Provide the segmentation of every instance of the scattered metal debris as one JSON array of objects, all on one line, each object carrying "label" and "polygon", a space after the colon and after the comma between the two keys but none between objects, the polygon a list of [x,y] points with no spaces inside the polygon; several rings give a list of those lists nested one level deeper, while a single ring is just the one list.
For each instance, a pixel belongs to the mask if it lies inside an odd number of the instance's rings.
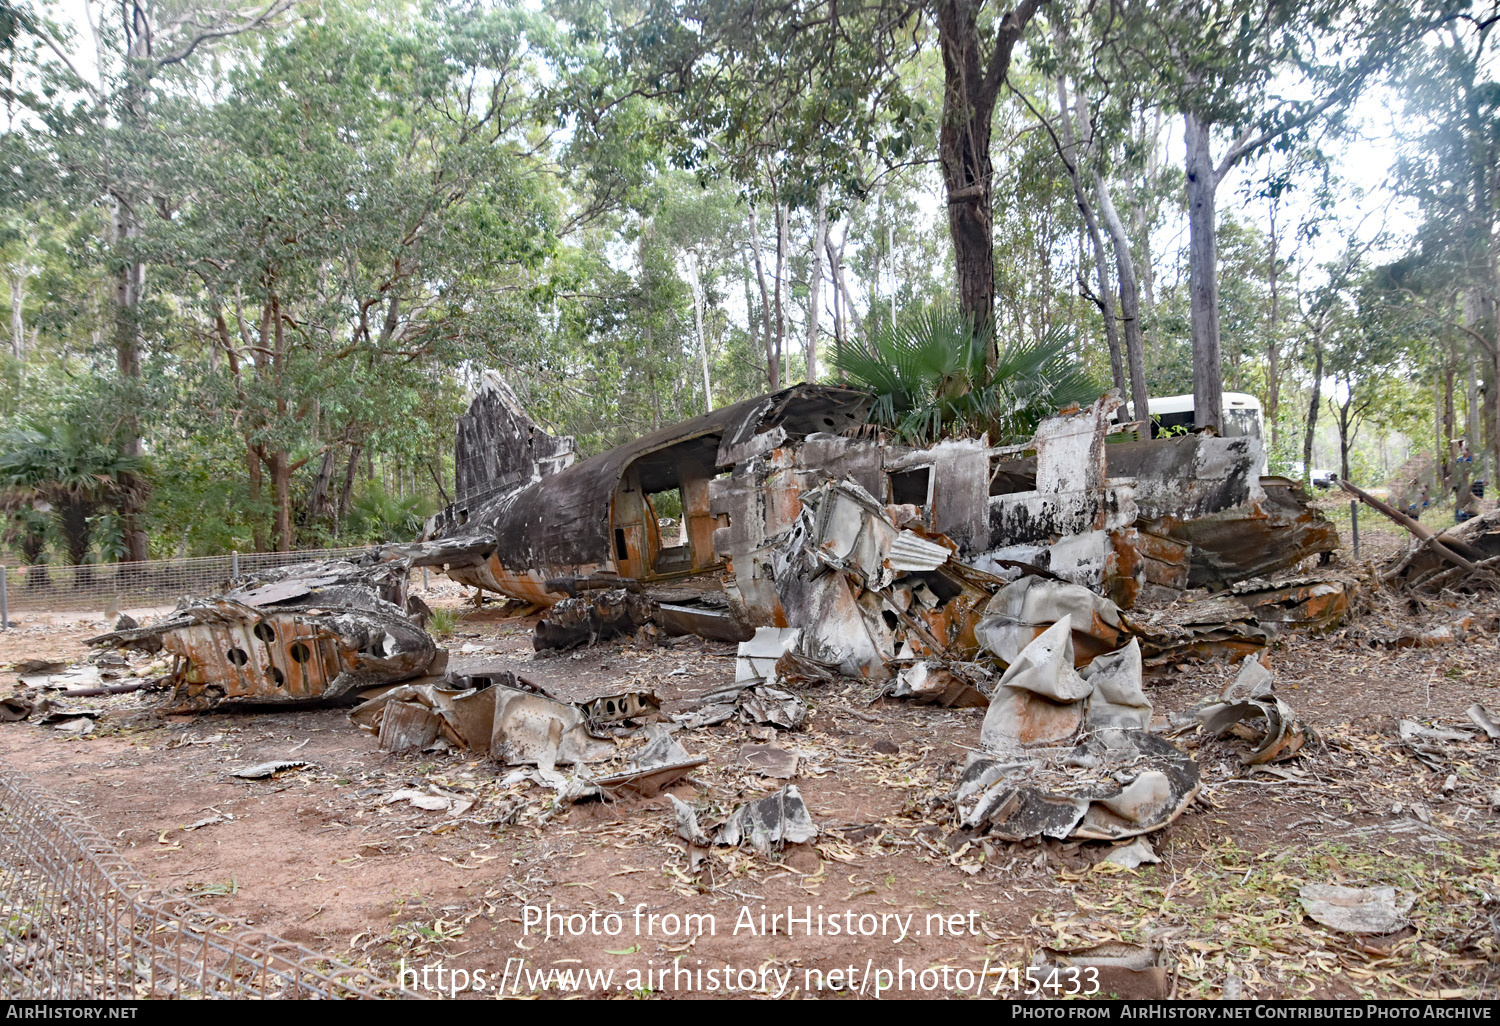
[{"label": "scattered metal debris", "polygon": [[1174,820],[1197,795],[1200,784],[1199,767],[1186,752],[1162,738],[1135,730],[1104,730],[1093,733],[1071,749],[1040,749],[1002,758],[972,757],[954,794],[961,826],[1014,842],[1037,836],[1057,838],[1115,840],[1153,831]]},{"label": "scattered metal debris", "polygon": [[735,717],[745,724],[763,724],[786,730],[800,730],[808,714],[808,705],[791,692],[761,684],[737,684],[707,692],[698,698],[687,711],[674,715],[673,720],[686,728],[692,729],[723,723]]},{"label": "scattered metal debris", "polygon": [[1238,662],[1251,655],[1257,655],[1269,646],[1272,636],[1236,597],[1222,595],[1178,604],[1142,617],[1126,616],[1123,621],[1130,631],[1141,640],[1144,666],[1155,667],[1192,661],[1224,660]]},{"label": "scattered metal debris", "polygon": [[768,853],[773,847],[811,842],[819,833],[796,786],[789,783],[778,792],[736,808],[721,827],[716,838],[718,843],[734,847],[746,841],[759,851]]},{"label": "scattered metal debris", "polygon": [[1142,688],[1143,667],[1139,640],[1132,639],[1124,648],[1098,657],[1082,671],[1082,676],[1092,687],[1085,719],[1085,726],[1090,729],[1119,728],[1146,730],[1150,727],[1153,708]]},{"label": "scattered metal debris", "polygon": [[588,597],[563,599],[551,608],[546,618],[538,622],[533,638],[534,649],[569,649],[614,637],[632,635],[650,620],[652,612],[651,602],[644,594],[624,588],[612,588],[589,593]]},{"label": "scattered metal debris", "polygon": [[664,788],[676,782],[692,770],[707,763],[706,759],[693,757],[661,725],[651,724],[646,727],[647,743],[621,770],[604,776],[594,777],[590,781],[602,797],[612,798],[627,793],[646,798],[655,797]]},{"label": "scattered metal debris", "polygon": [[325,563],[281,570],[277,581],[217,598],[188,602],[171,616],[148,627],[128,629],[89,639],[88,644],[129,650],[166,651],[176,657],[168,680],[181,706],[203,710],[223,704],[292,703],[346,698],[363,688],[441,673],[446,660],[429,635],[377,591],[398,579],[404,592],[405,571],[378,564],[363,568],[341,562],[331,571]]},{"label": "scattered metal debris", "polygon": [[669,796],[676,820],[678,836],[692,845],[705,847],[712,843],[700,827],[695,810],[689,805],[674,795]]},{"label": "scattered metal debris", "polygon": [[[981,751],[971,755],[953,796],[961,826],[1013,841],[1037,836],[1084,839],[1118,839],[1157,829],[1178,816],[1199,791],[1199,767],[1184,750],[1143,730],[1106,724],[1149,722],[1151,707],[1141,690],[1139,648],[1133,642],[1119,653],[1094,660],[1086,677],[1076,670],[1071,614],[1065,613],[1019,653],[997,685],[981,729]],[[1085,731],[1091,711],[1098,725]]]},{"label": "scattered metal debris", "polygon": [[893,697],[907,699],[917,704],[930,704],[945,708],[983,708],[989,705],[989,697],[954,668],[939,667],[923,659],[903,669],[885,693]]},{"label": "scattered metal debris", "polygon": [[771,745],[748,744],[741,746],[737,754],[738,761],[763,776],[784,779],[790,779],[796,776],[800,760],[797,755]]},{"label": "scattered metal debris", "polygon": [[1043,632],[1066,616],[1070,618],[1075,666],[1085,665],[1097,656],[1120,648],[1127,635],[1121,621],[1119,608],[1112,601],[1076,584],[1027,576],[1001,589],[988,603],[975,632],[982,646],[1006,667]]},{"label": "scattered metal debris", "polygon": [[1083,725],[1085,710],[1083,700],[1092,695],[1093,687],[1075,671],[1070,615],[1064,614],[1058,621],[1038,636],[1017,655],[997,685],[981,728],[980,743],[988,750],[997,751],[1030,744],[1063,740],[1076,734]]},{"label": "scattered metal debris", "polygon": [[1158,863],[1162,860],[1145,836],[1137,836],[1129,844],[1113,848],[1102,861],[1129,869],[1138,868],[1141,864]]},{"label": "scattered metal debris", "polygon": [[489,749],[491,757],[503,764],[515,765],[528,764],[548,770],[559,764],[577,764],[605,760],[613,753],[615,746],[591,735],[587,713],[577,706],[540,695],[503,686],[493,686],[494,706],[493,727]]},{"label": "scattered metal debris", "polygon": [[1500,726],[1496,722],[1494,717],[1485,707],[1478,703],[1473,703],[1465,712],[1473,722],[1483,730],[1488,738],[1493,739],[1500,738]]},{"label": "scattered metal debris", "polygon": [[253,765],[233,772],[233,776],[245,779],[264,779],[273,777],[286,771],[311,766],[310,762],[303,760],[275,760]]},{"label": "scattered metal debris", "polygon": [[1407,916],[1415,901],[1415,895],[1402,893],[1393,887],[1354,888],[1331,884],[1308,883],[1299,890],[1299,900],[1306,915],[1321,924],[1344,933],[1364,935],[1380,935],[1393,933],[1410,925]]},{"label": "scattered metal debris", "polygon": [[1298,754],[1306,741],[1306,732],[1288,705],[1273,695],[1215,703],[1199,710],[1197,715],[1205,729],[1221,737],[1231,732],[1251,743],[1254,747],[1239,757],[1246,765],[1256,765],[1287,760]]},{"label": "scattered metal debris", "polygon": [[[459,678],[439,684],[410,684],[397,686],[351,710],[350,719],[358,725],[377,734],[383,751],[403,751],[428,745],[440,735],[456,746],[478,751],[487,751],[490,743],[495,705],[493,695],[486,694],[491,681]],[[468,688],[457,686],[465,683],[478,685]]]},{"label": "scattered metal debris", "polygon": [[384,797],[384,804],[393,804],[399,802],[405,802],[414,807],[426,811],[445,812],[452,816],[460,816],[475,805],[474,800],[444,793],[433,785],[426,791],[413,788],[399,789]]},{"label": "scattered metal debris", "polygon": [[1473,740],[1474,736],[1470,731],[1428,727],[1409,719],[1401,719],[1398,723],[1398,734],[1404,740],[1417,738],[1440,741],[1457,741],[1464,742]]}]

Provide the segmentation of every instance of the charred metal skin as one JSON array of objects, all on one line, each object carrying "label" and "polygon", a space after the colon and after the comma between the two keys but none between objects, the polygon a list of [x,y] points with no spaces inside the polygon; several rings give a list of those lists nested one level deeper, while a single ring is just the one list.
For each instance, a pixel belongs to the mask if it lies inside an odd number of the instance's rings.
[{"label": "charred metal skin", "polygon": [[[459,488],[478,489],[435,518],[426,541],[385,551],[414,565],[440,566],[454,580],[531,603],[567,605],[538,628],[538,647],[565,647],[639,627],[636,603],[615,599],[608,609],[583,592],[721,576],[725,615],[656,602],[650,614],[669,628],[740,640],[761,626],[808,628],[810,651],[851,673],[882,678],[899,648],[912,657],[962,658],[976,649],[974,630],[987,599],[1018,571],[1052,577],[1112,598],[1122,609],[1202,584],[1227,585],[1285,567],[1338,545],[1332,526],[1287,481],[1260,477],[1261,450],[1256,439],[1201,436],[1107,445],[1119,399],[1114,393],[1044,420],[1026,445],[992,448],[986,438],[947,439],[922,450],[889,443],[867,425],[870,397],[860,392],[806,384],[713,411],[568,467],[555,454],[559,445],[524,417],[501,382],[487,380],[460,428],[459,463],[475,464],[477,439],[494,439],[495,454]],[[684,513],[678,537],[657,516],[651,496],[676,490]]]},{"label": "charred metal skin", "polygon": [[[553,604],[569,596],[566,581],[607,577],[646,582],[671,579],[722,567],[713,536],[728,521],[710,511],[709,482],[724,469],[784,443],[817,433],[841,431],[864,424],[870,398],[861,392],[823,386],[803,385],[729,406],[654,433],[564,469],[525,473],[526,451],[511,445],[499,467],[483,481],[499,483],[473,495],[464,495],[430,525],[430,542],[386,549],[388,554],[408,558],[413,566],[442,566],[453,579],[528,602]],[[681,491],[684,526],[677,544],[666,543],[650,495],[671,490]],[[474,459],[469,438],[485,434],[471,425],[461,428],[460,462]],[[514,424],[487,432],[496,437],[528,429],[535,449],[536,428]],[[493,402],[482,392],[469,416],[482,419]],[[506,491],[505,481],[521,484]]]},{"label": "charred metal skin", "polygon": [[304,609],[258,608],[223,597],[190,604],[164,623],[89,639],[92,646],[165,650],[177,657],[169,684],[175,685],[178,704],[193,710],[235,704],[290,704],[344,699],[363,688],[410,679],[427,672],[439,653],[431,637],[395,609]]}]

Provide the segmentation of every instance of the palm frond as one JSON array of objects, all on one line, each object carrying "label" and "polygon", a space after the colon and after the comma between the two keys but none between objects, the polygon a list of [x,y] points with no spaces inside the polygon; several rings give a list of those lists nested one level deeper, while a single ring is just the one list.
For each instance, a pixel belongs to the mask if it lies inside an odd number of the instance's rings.
[{"label": "palm frond", "polygon": [[991,334],[976,328],[953,307],[927,307],[911,313],[862,342],[839,346],[832,361],[858,386],[873,394],[870,420],[911,445],[926,445],[951,435],[988,433],[995,443],[1029,438],[1040,420],[1073,403],[1089,404],[1103,391],[1068,353],[1074,341],[1061,327],[1048,332],[1042,339],[1008,342],[991,368]]}]

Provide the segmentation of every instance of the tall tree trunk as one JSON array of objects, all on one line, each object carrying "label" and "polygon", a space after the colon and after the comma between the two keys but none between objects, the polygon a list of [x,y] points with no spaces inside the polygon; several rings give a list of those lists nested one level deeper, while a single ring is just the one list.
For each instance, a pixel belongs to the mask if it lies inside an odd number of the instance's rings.
[{"label": "tall tree trunk", "polygon": [[849,287],[845,270],[844,254],[848,239],[848,229],[846,225],[837,253],[837,267],[836,284],[843,298],[843,306],[848,318],[854,329],[854,333],[863,343],[865,339],[864,324]]},{"label": "tall tree trunk", "polygon": [[1440,490],[1446,491],[1450,483],[1452,471],[1451,461],[1453,456],[1456,422],[1455,385],[1456,353],[1451,344],[1443,365],[1443,444],[1440,456],[1441,475],[1438,482]]},{"label": "tall tree trunk", "polygon": [[1130,374],[1133,415],[1135,420],[1149,420],[1149,397],[1144,364],[1144,345],[1137,278],[1129,238],[1110,196],[1108,186],[1102,175],[1095,171],[1095,182],[1100,204],[1100,212],[1111,236],[1116,258],[1123,331]]},{"label": "tall tree trunk", "polygon": [[1500,474],[1500,393],[1500,360],[1500,343],[1486,353],[1488,384],[1483,393],[1484,421],[1486,428],[1485,440],[1488,457],[1484,468],[1491,487],[1500,487],[1500,482],[1494,478]]},{"label": "tall tree trunk", "polygon": [[812,268],[810,272],[808,324],[808,337],[806,351],[806,380],[816,383],[818,376],[818,337],[823,287],[823,260],[827,227],[827,185],[819,187],[814,237],[812,244]]},{"label": "tall tree trunk", "polygon": [[780,387],[780,370],[776,347],[773,338],[773,328],[770,304],[765,276],[765,266],[755,205],[751,204],[749,208],[749,223],[753,256],[757,280],[759,287],[762,311],[761,321],[767,362],[767,370],[769,387],[772,392],[778,391]]},{"label": "tall tree trunk", "polygon": [[247,472],[249,497],[255,510],[252,526],[253,545],[257,552],[268,551],[268,542],[264,520],[260,514],[259,507],[263,494],[263,452],[259,446],[247,445]]},{"label": "tall tree trunk", "polygon": [[708,345],[704,328],[703,301],[703,289],[698,259],[696,255],[690,255],[690,286],[693,302],[695,324],[700,350],[705,410],[710,412],[714,409],[710,371]]},{"label": "tall tree trunk", "polygon": [[836,349],[841,349],[847,345],[843,298],[839,285],[840,275],[840,265],[837,252],[834,248],[831,237],[825,236],[824,245],[829,264],[829,279],[832,285],[833,312]]},{"label": "tall tree trunk", "polygon": [[1344,480],[1350,480],[1349,461],[1349,453],[1351,445],[1351,438],[1349,429],[1350,411],[1353,400],[1353,394],[1350,390],[1345,401],[1338,406],[1339,415],[1337,419],[1337,425],[1339,434],[1341,475]]},{"label": "tall tree trunk", "polygon": [[331,446],[323,452],[309,497],[308,510],[309,520],[315,520],[323,516],[327,509],[336,453],[335,447]]},{"label": "tall tree trunk", "polygon": [[[138,412],[141,397],[135,393],[141,378],[139,306],[145,280],[145,264],[127,256],[116,275],[114,336],[118,377],[128,390],[121,400],[118,424],[118,447],[122,456],[138,460],[142,454],[142,440]],[[122,475],[122,500],[120,505],[126,562],[144,561],[149,558],[149,541],[140,521],[147,484],[139,474]],[[127,252],[139,234],[139,226],[133,213],[125,202],[116,200],[113,213],[113,235],[115,244]]]},{"label": "tall tree trunk", "polygon": [[786,298],[783,286],[787,253],[787,212],[785,207],[778,199],[775,210],[776,214],[777,242],[774,287],[776,351],[784,362],[783,379],[787,384],[791,384],[790,355],[787,343],[788,328],[785,303]]},{"label": "tall tree trunk", "polygon": [[750,256],[746,256],[743,267],[744,272],[742,278],[746,318],[746,334],[752,341],[761,334],[760,321],[756,314],[751,285],[752,268]]},{"label": "tall tree trunk", "polygon": [[[1089,125],[1080,117],[1076,132],[1066,82],[1060,74],[1055,83],[1059,109],[1059,125],[1062,135],[1062,157],[1072,188],[1076,205],[1082,216],[1092,250],[1098,291],[1098,303],[1103,320],[1114,388],[1123,396],[1128,395],[1119,331],[1114,302],[1114,290],[1110,279],[1107,256],[1098,221],[1083,185],[1083,161],[1089,157],[1088,151]],[[1086,141],[1083,146],[1078,145],[1080,136]],[[1060,28],[1055,34],[1061,36]]]},{"label": "tall tree trunk", "polygon": [[290,552],[294,547],[294,536],[292,528],[291,503],[291,473],[288,455],[284,450],[277,449],[272,455],[272,478],[275,507],[275,518],[274,535],[277,552]]},{"label": "tall tree trunk", "polygon": [[340,520],[347,517],[350,507],[352,492],[363,445],[357,442],[352,444],[342,486],[339,497],[337,514]]},{"label": "tall tree trunk", "polygon": [[[1127,199],[1135,229],[1140,257],[1137,266],[1143,297],[1143,309],[1149,310],[1155,307],[1155,278],[1150,235],[1151,221],[1146,204],[1142,202],[1135,187],[1131,187]],[[1153,124],[1149,134],[1142,116],[1140,144],[1147,156],[1141,185],[1148,197],[1156,194],[1160,179],[1160,141],[1163,125],[1161,109],[1158,105],[1153,112]]]},{"label": "tall tree trunk", "polygon": [[1306,486],[1310,481],[1311,475],[1315,430],[1321,401],[1321,383],[1324,361],[1321,339],[1314,337],[1315,353],[1315,365],[1303,445],[1303,482]]},{"label": "tall tree trunk", "polygon": [[[939,141],[939,159],[945,187],[950,235],[953,241],[960,311],[977,326],[993,329],[995,301],[991,140],[992,116],[998,92],[1008,73],[1012,52],[1042,0],[1022,0],[995,24],[993,44],[985,55],[978,18],[983,6],[981,0],[937,0],[935,12],[944,72],[944,92]],[[992,342],[989,364],[992,368],[998,359],[997,342]]]},{"label": "tall tree trunk", "polygon": [[893,218],[887,218],[886,223],[887,238],[886,243],[886,249],[890,266],[891,282],[891,288],[889,296],[890,310],[890,321],[893,331],[897,321],[897,294],[899,290],[899,279],[894,241],[894,227]]},{"label": "tall tree trunk", "polygon": [[1279,268],[1277,218],[1277,204],[1273,199],[1269,212],[1269,243],[1268,280],[1270,296],[1267,337],[1267,389],[1265,409],[1271,451],[1275,452],[1279,445],[1280,369],[1279,324]]},{"label": "tall tree trunk", "polygon": [[1466,422],[1466,438],[1470,461],[1467,474],[1470,479],[1483,476],[1486,459],[1485,433],[1481,428],[1483,416],[1479,395],[1480,368],[1478,346],[1470,345],[1467,352],[1468,360],[1466,390],[1467,417]]},{"label": "tall tree trunk", "polygon": [[23,308],[25,296],[26,273],[22,267],[12,268],[9,274],[10,314],[10,328],[13,356],[18,360],[24,359],[25,351],[25,329]]},{"label": "tall tree trunk", "polygon": [[1210,125],[1189,112],[1185,117],[1186,168],[1189,223],[1189,281],[1195,412],[1196,427],[1210,427],[1222,434],[1222,370],[1217,258],[1215,195],[1218,182],[1212,158]]}]

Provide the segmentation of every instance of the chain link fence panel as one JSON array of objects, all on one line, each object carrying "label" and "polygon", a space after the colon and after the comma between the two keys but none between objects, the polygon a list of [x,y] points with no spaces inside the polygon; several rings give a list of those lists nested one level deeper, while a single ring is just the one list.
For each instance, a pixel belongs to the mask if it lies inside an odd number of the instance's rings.
[{"label": "chain link fence panel", "polygon": [[93,827],[54,801],[13,767],[0,765],[0,998],[15,999],[76,1000],[126,1000],[168,998],[344,998],[420,997],[370,972],[242,924],[153,887]]},{"label": "chain link fence panel", "polygon": [[4,568],[5,595],[10,613],[46,611],[93,612],[172,606],[184,596],[199,597],[218,593],[229,579],[295,563],[353,557],[367,551],[366,547],[241,554],[140,562],[73,565],[42,564]]}]

